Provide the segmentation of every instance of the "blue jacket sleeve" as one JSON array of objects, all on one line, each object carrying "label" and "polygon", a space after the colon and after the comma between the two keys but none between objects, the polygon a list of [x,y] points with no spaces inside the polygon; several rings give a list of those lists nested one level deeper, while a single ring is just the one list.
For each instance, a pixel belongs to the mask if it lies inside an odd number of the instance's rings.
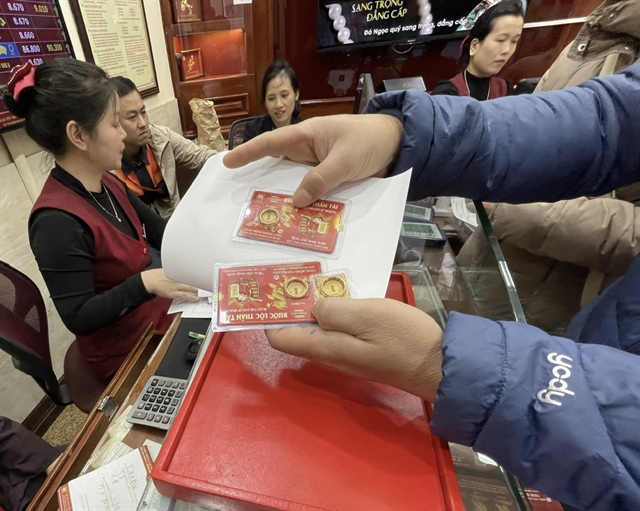
[{"label": "blue jacket sleeve", "polygon": [[389,114],[398,117],[404,124],[404,137],[394,173],[414,167],[410,189],[410,199],[441,195],[455,195],[476,199],[516,203],[520,202],[553,201],[585,195],[599,195],[640,179],[640,62],[620,74],[588,81],[580,86],[560,91],[516,96],[481,102],[470,98],[435,96],[412,90],[378,95],[371,100],[367,112]]},{"label": "blue jacket sleeve", "polygon": [[594,511],[640,509],[640,357],[607,346],[578,344],[566,339],[551,336],[532,326],[513,322],[499,322],[453,313],[445,330],[443,376],[435,404],[432,428],[435,433],[449,441],[473,447],[476,451],[487,454],[528,485],[576,508]]}]

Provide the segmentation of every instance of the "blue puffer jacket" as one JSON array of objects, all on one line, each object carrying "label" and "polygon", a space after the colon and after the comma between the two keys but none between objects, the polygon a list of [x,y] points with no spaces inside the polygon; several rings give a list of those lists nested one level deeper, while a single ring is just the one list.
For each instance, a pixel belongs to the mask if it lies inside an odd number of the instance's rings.
[{"label": "blue puffer jacket", "polygon": [[[572,340],[550,336],[532,326],[510,322],[497,322],[453,313],[445,329],[443,375],[434,410],[433,430],[447,440],[471,446],[496,460],[526,483],[575,508],[593,511],[640,510],[640,357],[608,346],[632,346],[640,341],[640,255],[631,264],[628,273],[576,317],[568,330]],[[484,200],[508,202],[551,201],[583,195],[599,195],[640,179],[640,63],[619,75],[591,81],[567,90],[481,102],[465,98],[427,95],[416,90],[375,96],[368,111],[394,115],[404,123],[405,134],[396,169],[414,168],[411,190],[413,198],[435,195],[457,195]]]}]

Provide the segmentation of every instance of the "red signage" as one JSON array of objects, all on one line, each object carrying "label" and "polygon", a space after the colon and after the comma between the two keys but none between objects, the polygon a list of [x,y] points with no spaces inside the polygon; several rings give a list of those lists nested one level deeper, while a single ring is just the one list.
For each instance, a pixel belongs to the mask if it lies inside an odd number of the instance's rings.
[{"label": "red signage", "polygon": [[[69,39],[67,30],[61,15],[60,8],[56,0],[42,0],[38,1],[26,0],[14,1],[0,0],[0,86],[5,86],[9,79],[11,69],[15,66],[30,61],[34,65],[42,64],[46,60],[61,57],[70,57],[74,55]],[[0,98],[0,130],[20,124],[21,120],[9,113],[3,101]]]}]

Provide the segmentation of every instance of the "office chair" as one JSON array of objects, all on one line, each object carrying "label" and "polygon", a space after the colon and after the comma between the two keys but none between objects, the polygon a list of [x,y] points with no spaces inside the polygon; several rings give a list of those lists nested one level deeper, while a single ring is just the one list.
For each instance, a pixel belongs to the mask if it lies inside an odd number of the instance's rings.
[{"label": "office chair", "polygon": [[514,95],[525,94],[529,94],[533,93],[536,87],[541,79],[539,76],[535,78],[529,78],[521,79],[514,87]]},{"label": "office chair", "polygon": [[0,348],[11,356],[15,368],[32,377],[56,405],[63,406],[73,403],[84,412],[90,411],[107,384],[99,380],[90,372],[87,364],[77,350],[76,341],[68,348],[65,358],[65,376],[66,384],[59,384],[52,367],[49,343],[48,323],[46,309],[40,290],[30,278],[6,263],[0,261]]},{"label": "office chair", "polygon": [[242,144],[244,139],[244,130],[246,123],[261,116],[253,116],[239,119],[233,122],[231,126],[229,131],[228,142],[228,149],[231,150],[236,146]]},{"label": "office chair", "polygon": [[362,73],[359,78],[353,107],[353,114],[361,114],[364,110],[371,98],[375,95],[375,91],[372,79],[371,74],[367,73]]}]

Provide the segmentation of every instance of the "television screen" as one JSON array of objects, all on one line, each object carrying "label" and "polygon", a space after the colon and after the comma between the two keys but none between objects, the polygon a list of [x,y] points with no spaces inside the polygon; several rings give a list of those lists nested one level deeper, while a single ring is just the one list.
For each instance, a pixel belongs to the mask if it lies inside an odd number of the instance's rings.
[{"label": "television screen", "polygon": [[[356,46],[386,44],[413,43],[430,39],[462,37],[471,29],[478,15],[500,0],[392,0],[346,1],[319,0],[317,50],[340,49],[348,50]],[[522,2],[525,7],[527,2]]]}]

